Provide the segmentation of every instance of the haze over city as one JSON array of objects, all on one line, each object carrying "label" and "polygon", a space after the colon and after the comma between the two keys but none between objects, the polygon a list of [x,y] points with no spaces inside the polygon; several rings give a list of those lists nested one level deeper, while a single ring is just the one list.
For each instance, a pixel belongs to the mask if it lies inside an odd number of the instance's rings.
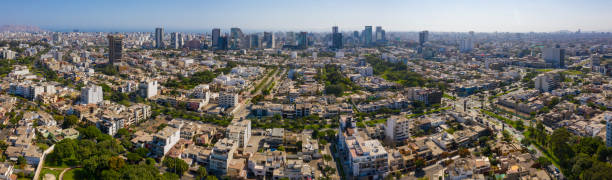
[{"label": "haze over city", "polygon": [[208,30],[217,27],[223,28],[238,27],[248,31],[283,30],[325,31],[330,26],[340,26],[343,30],[356,30],[367,24],[386,26],[391,31],[418,31],[426,28],[431,31],[460,32],[472,31],[483,32],[550,32],[564,30],[575,31],[579,29],[586,31],[612,31],[612,23],[609,19],[612,15],[612,1],[598,0],[575,1],[571,0],[543,0],[539,1],[525,0],[506,1],[472,0],[463,1],[447,0],[418,1],[414,0],[386,0],[376,1],[354,0],[310,0],[306,1],[290,0],[265,0],[261,1],[239,0],[220,1],[196,0],[163,1],[159,0],[132,0],[128,1],[118,0],[91,1],[69,0],[49,1],[33,0],[3,0],[3,9],[0,13],[1,17],[12,17],[0,19],[0,24],[35,25],[49,30],[68,31],[72,30],[117,32],[128,31],[146,31],[151,28],[162,26],[169,30],[194,32]]}]

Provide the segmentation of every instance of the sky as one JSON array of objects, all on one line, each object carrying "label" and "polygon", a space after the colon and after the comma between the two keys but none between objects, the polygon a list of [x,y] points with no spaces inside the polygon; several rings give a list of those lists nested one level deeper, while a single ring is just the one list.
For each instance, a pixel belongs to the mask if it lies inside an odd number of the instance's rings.
[{"label": "sky", "polygon": [[225,32],[231,27],[239,27],[246,31],[261,31],[265,30],[284,31],[303,31],[322,32],[331,31],[331,26],[339,26],[341,31],[361,30],[365,25],[381,26],[387,31],[418,31],[425,30],[443,32],[464,32],[468,31],[485,32],[550,32],[562,30],[603,31],[612,31],[612,0],[424,0],[258,0],[220,0],[216,1],[204,0],[32,0],[2,0],[2,9],[0,13],[0,25],[35,25],[48,30],[61,31],[70,31],[75,28],[84,31],[104,31],[113,32],[136,31],[154,31],[154,27],[164,27],[167,32],[176,31],[207,31],[213,28],[222,28]]}]

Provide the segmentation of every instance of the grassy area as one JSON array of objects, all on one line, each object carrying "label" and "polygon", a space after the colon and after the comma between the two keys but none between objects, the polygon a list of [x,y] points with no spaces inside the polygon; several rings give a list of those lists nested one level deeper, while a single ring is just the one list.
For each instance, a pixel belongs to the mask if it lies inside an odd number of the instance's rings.
[{"label": "grassy area", "polygon": [[487,115],[495,118],[505,123],[510,125],[517,130],[522,131],[524,130],[524,126],[522,121],[520,120],[514,121],[510,119],[504,117],[489,111],[482,109],[480,109],[482,113],[486,114]]},{"label": "grassy area", "polygon": [[445,93],[444,92],[443,97],[448,99],[455,100],[458,98],[451,95]]},{"label": "grassy area", "polygon": [[72,169],[66,172],[63,177],[64,180],[74,180],[75,178],[75,174],[79,173],[80,172],[85,171],[81,168],[74,168],[76,169]]},{"label": "grassy area", "polygon": [[43,168],[40,173],[40,179],[43,179],[46,173],[47,174],[53,174],[56,178],[57,179],[59,178],[59,174],[60,174],[62,170],[54,170],[46,168]]},{"label": "grassy area", "polygon": [[501,93],[495,94],[497,95],[491,96],[489,98],[489,100],[492,100],[498,97],[502,96],[518,89],[519,88],[513,88],[515,89],[511,89],[509,90]]},{"label": "grassy area", "polygon": [[372,126],[370,127],[377,125],[375,124],[385,123],[386,121],[386,119],[382,118],[384,119],[379,119],[367,121],[364,123],[368,126]]},{"label": "grassy area", "polygon": [[580,75],[584,74],[580,71],[574,70],[567,70],[562,72],[563,74],[574,75]]},{"label": "grassy area", "polygon": [[447,110],[451,108],[450,106],[448,107],[444,107],[435,109],[421,113],[407,115],[408,118],[412,118],[421,116],[425,115],[439,112],[443,110]]},{"label": "grassy area", "polygon": [[549,72],[555,69],[536,69],[537,72],[546,73],[544,72]]}]

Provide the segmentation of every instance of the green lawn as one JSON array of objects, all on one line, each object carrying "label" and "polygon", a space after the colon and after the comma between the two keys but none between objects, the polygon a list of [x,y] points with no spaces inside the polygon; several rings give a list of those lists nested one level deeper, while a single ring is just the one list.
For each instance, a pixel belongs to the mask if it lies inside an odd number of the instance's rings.
[{"label": "green lawn", "polygon": [[83,169],[81,168],[74,168],[76,169],[72,169],[66,172],[63,177],[64,180],[74,180],[75,178],[75,173],[78,173],[83,171]]},{"label": "green lawn", "polygon": [[61,174],[61,170],[52,170],[47,168],[43,168],[43,170],[41,170],[40,176],[39,176],[41,180],[44,178],[45,174],[53,174],[56,178],[57,180],[59,177],[60,172]]}]

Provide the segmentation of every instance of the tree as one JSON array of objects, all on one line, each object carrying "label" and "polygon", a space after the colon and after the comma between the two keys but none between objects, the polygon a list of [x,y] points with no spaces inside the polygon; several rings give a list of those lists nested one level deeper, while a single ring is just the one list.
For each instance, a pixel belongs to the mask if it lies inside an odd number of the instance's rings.
[{"label": "tree", "polygon": [[77,124],[79,121],[78,117],[75,115],[67,115],[69,116],[65,116],[64,119],[62,126],[65,128],[69,128]]},{"label": "tree", "polygon": [[126,155],[127,157],[129,162],[134,163],[141,161],[144,158],[137,153],[130,152]]},{"label": "tree", "polygon": [[460,147],[459,152],[460,157],[464,158],[470,156],[471,154],[469,150],[465,148],[461,148]]},{"label": "tree", "polygon": [[570,139],[571,135],[565,128],[559,128],[554,131],[550,139],[550,149],[551,147],[553,153],[561,162],[562,166],[567,167],[569,164],[569,160],[574,156],[574,152],[568,143]]},{"label": "tree", "polygon": [[113,170],[117,170],[123,167],[125,164],[124,160],[120,157],[118,156],[114,156],[109,159],[109,168]]},{"label": "tree", "polygon": [[165,180],[179,180],[180,178],[177,174],[171,173],[165,173],[162,175],[162,179]]},{"label": "tree", "polygon": [[167,167],[169,170],[170,171],[180,176],[182,176],[184,172],[188,170],[188,168],[189,168],[187,163],[181,159],[169,157],[163,160],[163,165]]},{"label": "tree", "polygon": [[206,168],[202,166],[200,166],[197,171],[197,174],[196,179],[201,180],[207,177],[208,175]]},{"label": "tree", "polygon": [[129,138],[130,133],[126,128],[122,128],[118,130],[117,131],[117,137],[122,138]]}]

